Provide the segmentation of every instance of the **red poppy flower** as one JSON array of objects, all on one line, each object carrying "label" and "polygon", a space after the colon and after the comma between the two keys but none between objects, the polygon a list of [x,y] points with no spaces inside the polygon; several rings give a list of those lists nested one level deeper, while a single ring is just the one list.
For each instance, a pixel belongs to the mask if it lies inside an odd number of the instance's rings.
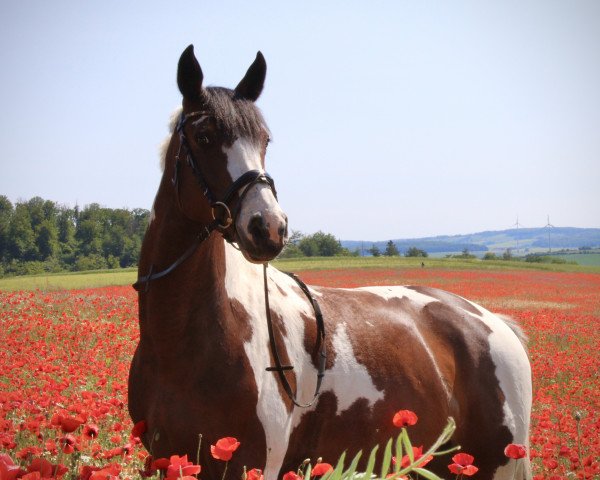
[{"label": "red poppy flower", "polygon": [[41,477],[50,478],[53,476],[53,471],[54,469],[52,464],[48,460],[41,458],[34,458],[31,462],[27,469],[28,472],[40,472]]},{"label": "red poppy flower", "polygon": [[11,457],[7,454],[2,453],[0,456],[0,478],[3,480],[15,480],[20,473],[22,473],[19,466],[14,463]]},{"label": "red poppy flower", "polygon": [[247,472],[247,480],[264,480],[264,476],[261,470],[255,468]]},{"label": "red poppy flower", "polygon": [[59,439],[59,443],[63,452],[67,454],[73,453],[75,446],[76,440],[74,436],[70,434],[65,435]]},{"label": "red poppy flower", "polygon": [[[422,452],[423,448],[422,446],[416,447],[412,446],[414,462],[419,461],[418,467],[423,467],[433,459],[433,455],[424,456]],[[404,468],[408,467],[412,463],[408,455],[404,455],[401,461],[401,467]]]},{"label": "red poppy flower", "polygon": [[394,415],[393,420],[393,424],[397,427],[405,427],[414,425],[417,423],[418,419],[417,415],[413,412],[409,410],[400,410]]},{"label": "red poppy flower", "polygon": [[473,465],[474,457],[466,453],[460,453],[453,456],[452,459],[454,463],[447,466],[453,474],[459,475],[472,476],[478,471],[478,467]]},{"label": "red poppy flower", "polygon": [[224,461],[229,461],[232,457],[234,451],[239,447],[240,444],[235,437],[225,437],[218,440],[215,445],[210,445],[211,454],[213,458]]},{"label": "red poppy flower", "polygon": [[147,424],[145,420],[144,420],[137,422],[132,429],[131,434],[134,437],[141,437],[147,430]]},{"label": "red poppy flower", "polygon": [[157,459],[152,461],[152,465],[154,469],[161,470],[165,470],[169,467],[170,463],[170,460],[166,458],[159,458]]},{"label": "red poppy flower", "polygon": [[194,465],[193,462],[189,461],[187,455],[182,456],[174,455],[170,457],[170,463],[167,470],[166,478],[170,479],[174,479],[178,478],[182,476],[189,476],[194,475],[200,473],[201,469],[201,465]]},{"label": "red poppy flower", "polygon": [[327,473],[328,472],[333,470],[333,468],[331,464],[325,463],[318,463],[312,468],[311,473],[311,477],[314,476],[321,476]]},{"label": "red poppy flower", "polygon": [[282,480],[303,480],[303,477],[297,474],[297,472],[291,471],[290,471],[283,475]]},{"label": "red poppy flower", "polygon": [[59,414],[55,414],[50,421],[52,425],[60,426],[61,430],[65,433],[71,433],[81,426],[85,421],[81,416],[71,417],[66,417]]},{"label": "red poppy flower", "polygon": [[523,458],[527,455],[526,446],[519,444],[508,444],[504,451],[505,456],[514,459],[518,459]]},{"label": "red poppy flower", "polygon": [[97,438],[99,432],[99,428],[97,425],[93,424],[89,424],[84,427],[83,432],[83,436],[89,439],[92,439]]}]

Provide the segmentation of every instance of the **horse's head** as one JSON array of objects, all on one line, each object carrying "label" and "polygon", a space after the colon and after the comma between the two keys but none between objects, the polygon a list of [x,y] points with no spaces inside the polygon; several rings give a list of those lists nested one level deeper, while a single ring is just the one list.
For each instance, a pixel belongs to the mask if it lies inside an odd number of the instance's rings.
[{"label": "horse's head", "polygon": [[179,150],[172,149],[173,177],[180,205],[188,217],[205,224],[217,220],[221,231],[228,240],[237,242],[247,259],[254,262],[269,261],[279,254],[287,239],[287,218],[278,204],[273,181],[265,171],[265,156],[269,138],[269,131],[260,112],[254,103],[262,92],[266,71],[266,63],[260,51],[246,74],[234,90],[217,87],[204,88],[202,72],[191,45],[181,54],[177,75],[178,86],[183,96],[183,110],[178,122],[172,143]]}]

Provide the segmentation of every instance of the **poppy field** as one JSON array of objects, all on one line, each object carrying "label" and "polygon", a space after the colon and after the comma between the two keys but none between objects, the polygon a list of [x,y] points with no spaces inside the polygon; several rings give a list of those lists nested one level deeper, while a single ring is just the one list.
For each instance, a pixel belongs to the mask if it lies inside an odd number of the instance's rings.
[{"label": "poppy field", "polygon": [[[163,467],[148,459],[148,453],[139,442],[140,425],[132,425],[127,412],[127,378],[130,361],[137,342],[137,295],[130,286],[76,290],[0,292],[0,480],[56,478],[100,479],[151,476],[159,469],[166,478],[202,476],[201,466],[182,456],[166,460]],[[534,394],[530,452],[535,478],[600,478],[600,273],[556,272],[529,270],[472,270],[373,268],[356,269],[308,270],[299,274],[309,284],[343,287],[370,285],[414,284],[440,287],[477,302],[493,311],[510,315],[519,321],[529,337],[529,351],[533,370]],[[202,448],[210,448],[215,461],[223,461],[223,452],[235,439],[204,439]],[[449,469],[447,479],[467,475],[465,468],[477,465],[477,458]],[[248,465],[247,478],[260,478],[260,465]],[[227,478],[239,479],[242,472],[227,472]],[[334,464],[338,459],[323,459]]]}]

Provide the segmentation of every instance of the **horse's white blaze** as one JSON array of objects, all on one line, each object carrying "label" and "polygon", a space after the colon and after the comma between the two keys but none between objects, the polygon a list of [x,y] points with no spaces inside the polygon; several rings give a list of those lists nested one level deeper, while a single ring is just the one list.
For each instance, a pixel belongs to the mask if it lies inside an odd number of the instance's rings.
[{"label": "horse's white blaze", "polygon": [[[237,230],[244,232],[248,238],[253,238],[247,232],[247,228],[252,217],[257,213],[262,216],[269,230],[269,235],[272,241],[278,243],[280,239],[279,227],[284,222],[285,216],[270,187],[262,182],[249,187],[245,195],[236,223]],[[264,173],[261,150],[260,146],[251,140],[244,138],[239,138],[229,147],[222,147],[227,157],[227,169],[233,181],[237,180],[245,173],[251,170],[257,170]]]}]

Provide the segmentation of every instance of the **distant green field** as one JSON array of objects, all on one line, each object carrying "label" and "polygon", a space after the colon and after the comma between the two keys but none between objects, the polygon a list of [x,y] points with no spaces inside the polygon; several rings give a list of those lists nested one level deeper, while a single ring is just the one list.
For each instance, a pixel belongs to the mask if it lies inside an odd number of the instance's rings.
[{"label": "distant green field", "polygon": [[[600,255],[589,254],[579,257],[595,257],[596,262],[586,266],[567,264],[553,264],[498,261],[482,261],[478,259],[467,260],[461,259],[441,258],[369,257],[316,257],[276,260],[272,264],[281,270],[290,271],[359,268],[421,268],[422,261],[427,269],[454,269],[458,270],[471,269],[503,270],[518,269],[525,269],[572,272],[591,272],[600,273]],[[52,290],[94,288],[108,286],[129,285],[136,281],[137,269],[132,268],[119,270],[108,270],[85,272],[0,278],[0,290],[8,291],[23,290],[40,290],[47,291]]]},{"label": "distant green field", "polygon": [[600,253],[581,254],[575,253],[573,254],[562,254],[557,256],[564,259],[569,262],[575,262],[580,265],[587,266],[600,266]]},{"label": "distant green field", "polygon": [[137,274],[137,268],[130,268],[126,269],[93,271],[85,272],[77,272],[60,274],[34,275],[0,278],[0,290],[10,291],[19,290],[41,290],[45,291],[54,290],[67,290],[131,284],[135,281]]}]

